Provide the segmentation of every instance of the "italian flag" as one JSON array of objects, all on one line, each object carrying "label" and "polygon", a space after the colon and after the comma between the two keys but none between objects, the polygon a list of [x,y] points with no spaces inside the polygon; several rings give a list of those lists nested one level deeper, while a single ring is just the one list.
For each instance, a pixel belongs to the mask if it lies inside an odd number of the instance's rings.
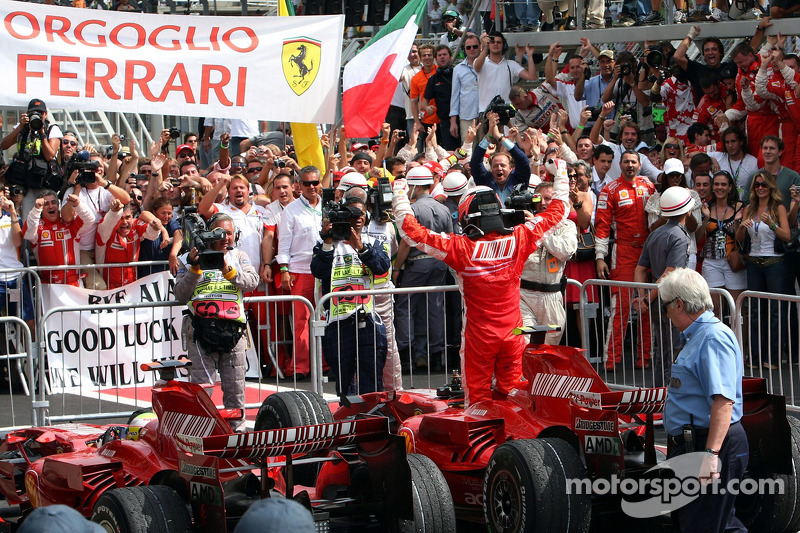
[{"label": "italian flag", "polygon": [[359,53],[346,64],[343,75],[343,117],[347,137],[352,138],[378,136],[397,86],[400,75],[407,61],[407,56],[416,36],[422,16],[427,5],[427,0],[412,0],[394,17],[380,31]]}]

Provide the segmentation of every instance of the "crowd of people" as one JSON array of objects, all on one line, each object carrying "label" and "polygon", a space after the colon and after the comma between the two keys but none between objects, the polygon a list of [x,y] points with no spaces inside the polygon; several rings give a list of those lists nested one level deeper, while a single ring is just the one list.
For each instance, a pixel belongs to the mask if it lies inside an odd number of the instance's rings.
[{"label": "crowd of people", "polygon": [[[198,219],[227,232],[225,247],[243,251],[247,259],[225,255],[217,283],[230,282],[241,295],[292,294],[315,302],[320,294],[356,289],[453,285],[461,274],[435,253],[400,238],[387,198],[390,183],[401,175],[409,187],[410,208],[421,225],[438,234],[476,235],[483,230],[461,200],[476,186],[486,187],[498,200],[500,213],[509,208],[541,214],[555,197],[548,160],[564,160],[569,186],[568,221],[546,237],[518,275],[524,324],[563,324],[579,295],[565,280],[655,281],[672,269],[687,266],[700,272],[712,288],[726,288],[734,297],[746,289],[793,295],[798,271],[793,245],[800,201],[800,150],[796,148],[800,70],[797,56],[784,52],[785,36],[763,38],[764,20],[750,41],[736,45],[727,64],[721,40],[709,36],[698,43],[704,60],[688,59],[688,48],[701,32],[693,26],[676,50],[668,43],[652,43],[641,60],[628,52],[597,48],[585,37],[577,54],[565,57],[558,41],[550,45],[543,70],[532,47],[517,46],[512,55],[502,33],[462,34],[454,44],[413,45],[379,136],[371,140],[348,139],[345,127],[321,135],[327,169],[299,165],[287,128],[271,131],[269,122],[205,118],[200,133],[163,132],[145,154],[115,136],[109,149],[79,144],[76,135],[48,122],[45,102],[35,98],[0,147],[18,151],[6,170],[2,220],[3,268],[22,266],[14,248],[29,249],[39,267],[75,265],[74,269],[42,270],[41,281],[113,290],[149,273],[167,269],[192,281],[182,298],[197,303],[200,269],[184,221]],[[402,371],[454,368],[463,356],[462,299],[455,294],[407,294],[372,298],[330,298],[323,356],[342,394],[402,386]],[[639,314],[637,368],[649,368],[654,353],[666,353],[644,318],[655,296],[614,288],[602,360],[608,373],[620,368],[631,309]],[[301,305],[279,305],[273,313],[263,344],[293,338],[293,348],[280,351],[274,371],[303,380],[310,374],[308,309]],[[753,322],[747,363],[774,370],[791,353]],[[687,242],[672,265],[642,263],[643,249],[652,262],[648,235],[665,225]],[[752,318],[767,316],[788,323],[786,309],[767,304]],[[687,191],[687,204],[674,211],[675,190]],[[16,288],[17,278],[7,273],[3,290]],[[28,297],[23,302],[23,317],[33,318]],[[495,230],[514,226],[502,216]],[[244,305],[238,305],[237,321],[244,322]],[[265,308],[250,309],[264,322]]]}]

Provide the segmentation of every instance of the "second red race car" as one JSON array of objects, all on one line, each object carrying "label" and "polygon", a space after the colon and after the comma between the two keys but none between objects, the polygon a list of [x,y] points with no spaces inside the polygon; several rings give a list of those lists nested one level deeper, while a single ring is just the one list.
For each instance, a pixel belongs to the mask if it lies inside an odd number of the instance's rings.
[{"label": "second red race car", "polygon": [[[443,473],[455,503],[457,518],[487,524],[489,532],[588,532],[594,517],[604,510],[621,510],[621,496],[592,493],[596,480],[640,479],[661,475],[652,469],[666,459],[666,447],[655,444],[667,389],[647,388],[619,391],[610,390],[579,349],[530,343],[523,356],[523,372],[528,386],[512,391],[506,399],[480,402],[465,408],[458,375],[449,385],[435,390],[428,389],[373,393],[350,399],[350,404],[341,407],[333,417],[343,421],[364,413],[385,415],[392,424],[391,430],[405,438],[408,453],[428,456]],[[742,496],[737,499],[737,513],[751,531],[796,532],[800,526],[800,489],[797,484],[800,461],[800,421],[786,416],[785,398],[767,393],[764,379],[744,379],[744,424],[751,449],[747,476],[759,480],[775,480],[784,487],[783,494]]]}]

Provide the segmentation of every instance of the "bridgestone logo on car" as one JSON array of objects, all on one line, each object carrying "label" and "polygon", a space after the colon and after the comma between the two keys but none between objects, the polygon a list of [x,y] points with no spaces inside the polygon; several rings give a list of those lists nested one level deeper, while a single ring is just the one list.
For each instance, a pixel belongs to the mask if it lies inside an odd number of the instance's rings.
[{"label": "bridgestone logo on car", "polygon": [[181,469],[181,473],[191,476],[197,476],[204,477],[212,479],[216,479],[217,476],[216,469],[212,467],[204,467],[187,463],[183,463]]},{"label": "bridgestone logo on car", "polygon": [[575,430],[595,431],[614,432],[614,421],[597,421],[583,420],[579,418],[575,418]]}]

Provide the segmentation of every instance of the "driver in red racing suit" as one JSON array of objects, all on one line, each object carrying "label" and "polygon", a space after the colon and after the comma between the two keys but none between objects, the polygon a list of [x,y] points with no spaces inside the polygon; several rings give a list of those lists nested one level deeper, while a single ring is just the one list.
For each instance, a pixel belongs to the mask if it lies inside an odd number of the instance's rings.
[{"label": "driver in red racing suit", "polygon": [[462,331],[461,354],[465,406],[492,399],[492,375],[496,381],[494,399],[500,399],[519,386],[522,378],[522,356],[525,345],[525,336],[512,334],[513,328],[521,326],[519,281],[526,259],[552,231],[565,220],[569,212],[569,191],[566,163],[559,159],[548,163],[548,171],[554,175],[553,200],[545,211],[534,216],[529,214],[525,223],[508,229],[502,222],[501,205],[495,193],[487,187],[477,187],[466,193],[459,204],[459,220],[466,234],[458,235],[432,232],[419,224],[412,212],[403,180],[395,180],[393,204],[397,227],[407,243],[444,262],[456,271],[460,289],[465,305],[465,323]]}]

